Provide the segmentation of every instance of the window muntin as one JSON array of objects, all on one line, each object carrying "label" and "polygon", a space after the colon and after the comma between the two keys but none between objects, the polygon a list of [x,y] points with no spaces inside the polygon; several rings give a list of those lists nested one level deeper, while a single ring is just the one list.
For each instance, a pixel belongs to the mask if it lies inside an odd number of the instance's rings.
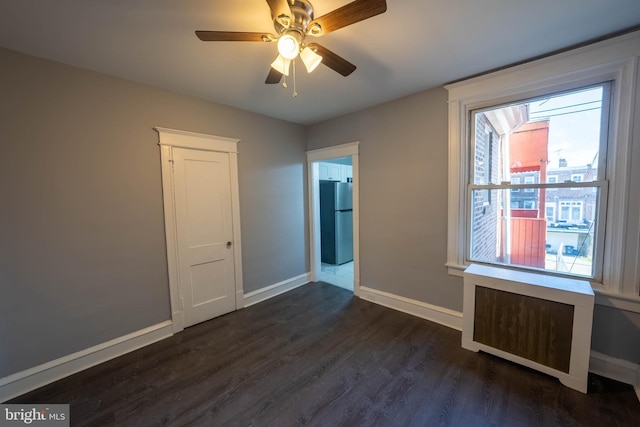
[{"label": "window muntin", "polygon": [[[606,139],[600,129],[607,124],[607,109],[601,107],[608,102],[608,83],[510,104],[473,111],[472,116],[476,128],[481,127],[484,134],[491,133],[494,137],[492,145],[474,139],[480,132],[472,132],[473,159],[493,159],[492,178],[475,176],[480,167],[476,164],[470,172],[470,223],[467,260],[545,270],[566,274],[597,278],[601,270],[598,242],[603,225],[598,219],[606,186],[603,157],[606,152]],[[501,116],[525,118],[506,133],[486,129]],[[477,206],[479,192],[491,194],[492,205]],[[481,170],[486,171],[488,166],[483,162]]]}]

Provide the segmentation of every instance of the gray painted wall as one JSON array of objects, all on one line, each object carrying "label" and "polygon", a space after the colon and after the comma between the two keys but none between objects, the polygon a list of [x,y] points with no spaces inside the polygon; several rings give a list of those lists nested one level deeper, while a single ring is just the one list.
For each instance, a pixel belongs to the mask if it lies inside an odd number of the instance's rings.
[{"label": "gray painted wall", "polygon": [[239,177],[243,251],[244,291],[249,292],[307,272],[308,256],[304,127],[84,70],[0,49],[0,134],[3,162],[0,172],[0,373],[2,377],[170,319],[158,134],[151,128],[158,126],[242,139],[239,145]]},{"label": "gray painted wall", "polygon": [[630,361],[636,364],[640,364],[640,314],[606,306],[596,305],[594,311],[593,329],[592,338],[592,350],[620,359]]},{"label": "gray painted wall", "polygon": [[439,88],[414,95],[312,126],[308,128],[308,149],[316,149],[359,140],[360,216],[360,261],[361,285],[455,310],[462,311],[462,279],[448,275],[445,267],[447,236],[447,122],[447,91]]}]

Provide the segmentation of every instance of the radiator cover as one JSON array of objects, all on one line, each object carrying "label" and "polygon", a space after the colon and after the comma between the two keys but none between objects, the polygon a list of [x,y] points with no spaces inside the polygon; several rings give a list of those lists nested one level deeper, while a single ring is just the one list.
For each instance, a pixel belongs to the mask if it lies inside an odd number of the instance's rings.
[{"label": "radiator cover", "polygon": [[594,293],[588,281],[517,271],[482,265],[471,265],[464,272],[464,308],[462,347],[474,351],[484,351],[524,365],[556,377],[567,386],[586,394],[594,300]]}]

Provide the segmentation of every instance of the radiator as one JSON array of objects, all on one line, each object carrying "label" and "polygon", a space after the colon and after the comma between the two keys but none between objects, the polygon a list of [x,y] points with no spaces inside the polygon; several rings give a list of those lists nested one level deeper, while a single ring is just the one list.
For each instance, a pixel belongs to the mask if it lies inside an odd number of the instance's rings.
[{"label": "radiator", "polygon": [[476,352],[481,350],[537,370],[558,378],[562,384],[586,394],[589,362],[594,300],[594,293],[588,281],[510,270],[502,268],[473,264],[464,271],[463,328],[462,347]]}]

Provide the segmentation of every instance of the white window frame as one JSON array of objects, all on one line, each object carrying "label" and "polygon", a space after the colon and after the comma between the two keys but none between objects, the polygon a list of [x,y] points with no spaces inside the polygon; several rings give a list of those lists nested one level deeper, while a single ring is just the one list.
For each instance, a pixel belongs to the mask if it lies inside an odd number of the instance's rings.
[{"label": "white window frame", "polygon": [[635,244],[631,253],[625,251],[626,214],[629,206],[638,204],[638,200],[629,201],[629,179],[631,172],[631,149],[633,108],[636,94],[635,78],[637,74],[640,51],[640,32],[629,34],[584,47],[445,86],[449,93],[449,156],[448,227],[447,266],[450,274],[461,276],[468,263],[466,259],[468,232],[470,225],[467,213],[468,204],[466,186],[469,181],[470,143],[471,132],[469,118],[472,111],[550,93],[554,93],[612,80],[611,105],[609,127],[609,146],[606,158],[606,178],[609,182],[604,245],[600,252],[604,253],[602,280],[591,284],[597,291],[615,294],[626,294],[637,299],[640,289],[640,269],[626,269],[635,274],[623,277],[626,262],[631,266],[640,252],[640,243]]},{"label": "white window frame", "polygon": [[[558,183],[558,175],[547,175],[546,182],[552,184]],[[558,189],[556,188],[549,188],[546,190],[551,191],[555,191]],[[553,182],[549,181],[552,179],[556,180]]]},{"label": "white window frame", "polygon": [[[518,184],[507,183],[493,184],[478,184],[475,175],[478,160],[474,152],[473,160],[474,164],[468,165],[470,174],[469,191],[470,198],[477,191],[485,192],[505,188],[522,188],[527,199],[539,189],[548,188],[562,188],[570,190],[581,189],[587,185],[597,187],[597,196],[598,218],[606,219],[605,210],[606,206],[608,182],[605,177],[608,148],[610,112],[612,84],[610,80],[598,83],[556,92],[538,94],[535,98],[543,98],[568,96],[573,93],[596,88],[602,88],[602,102],[598,166],[599,172],[595,180],[587,183],[577,182],[581,175],[575,172],[576,182],[567,179],[564,183],[548,184],[536,183],[538,174],[526,172],[517,180]],[[484,262],[490,264],[525,270],[528,272],[539,271],[549,274],[585,277],[596,282],[602,282],[603,272],[605,220],[599,221],[594,224],[596,228],[592,230],[595,234],[592,268],[588,275],[573,273],[564,273],[556,270],[515,264],[479,257],[475,249],[476,245],[474,234],[470,231],[467,239],[469,243],[465,251],[465,262]],[[501,105],[491,105],[487,107],[471,111],[469,123],[477,123],[479,115],[502,109]],[[578,225],[583,210],[567,207],[567,216],[562,220],[569,224]],[[508,141],[510,132],[509,128],[514,125],[497,118],[495,122],[504,134],[501,138]],[[512,200],[517,199],[511,193],[511,209],[531,209],[527,204],[527,200],[521,198],[515,207]],[[476,227],[475,223],[476,219],[475,213],[469,209],[468,216],[471,225],[469,229]],[[517,99],[506,105],[525,105],[532,99]],[[473,129],[471,129],[470,145],[475,146]],[[579,218],[573,219],[575,212]],[[523,179],[525,184],[519,185]],[[511,178],[516,174],[510,173]]]}]

